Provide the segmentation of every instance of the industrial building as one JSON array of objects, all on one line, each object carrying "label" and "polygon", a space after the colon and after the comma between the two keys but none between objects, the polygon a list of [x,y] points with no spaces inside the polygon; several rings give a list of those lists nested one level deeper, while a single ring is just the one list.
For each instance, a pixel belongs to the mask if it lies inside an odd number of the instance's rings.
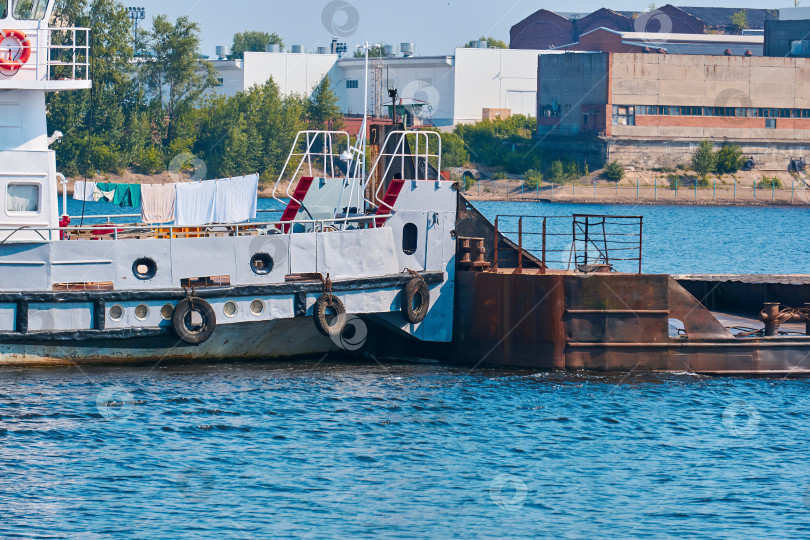
[{"label": "industrial building", "polygon": [[621,32],[637,32],[667,34],[731,34],[739,31],[733,18],[738,13],[744,13],[747,24],[744,32],[762,33],[767,19],[774,18],[772,10],[762,9],[672,6],[668,4],[649,12],[616,11],[605,8],[589,13],[572,13],[554,12],[542,9],[514,25],[510,31],[510,49],[550,49],[580,42],[580,37],[597,28],[604,28]]},{"label": "industrial building", "polygon": [[538,133],[545,144],[580,154],[596,165],[615,159],[625,164],[650,168],[667,167],[688,163],[699,141],[709,139],[718,144],[731,143],[740,145],[746,155],[752,156],[759,170],[785,170],[792,159],[805,157],[810,149],[810,58],[766,57],[730,55],[684,55],[637,53],[596,53],[538,56]]},{"label": "industrial building", "polygon": [[[483,118],[485,109],[506,109],[512,114],[536,116],[537,90],[537,57],[541,54],[562,54],[562,51],[516,50],[487,48],[484,41],[478,48],[457,48],[451,56],[415,56],[409,51],[401,55],[369,59],[369,82],[370,114],[377,117],[389,116],[392,112],[388,89],[396,88],[398,115],[404,111],[415,123],[439,126],[448,126],[479,121]],[[329,77],[344,114],[362,114],[364,94],[364,58],[341,58],[335,54],[323,54],[283,52],[246,52],[243,60],[216,60],[212,63],[218,71],[220,84],[214,91],[229,96],[264,83],[272,78],[284,93],[308,95],[325,77]]]}]

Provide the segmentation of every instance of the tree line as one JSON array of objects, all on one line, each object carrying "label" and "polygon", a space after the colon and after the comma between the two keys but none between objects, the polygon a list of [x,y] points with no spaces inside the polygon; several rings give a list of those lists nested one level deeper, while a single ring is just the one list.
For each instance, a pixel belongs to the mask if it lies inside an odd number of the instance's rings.
[{"label": "tree line", "polygon": [[[328,78],[321,82],[308,97],[300,95],[283,95],[273,80],[232,97],[217,95],[211,90],[218,84],[215,67],[200,54],[200,27],[185,15],[172,21],[162,14],[153,18],[150,30],[141,31],[135,44],[130,20],[124,6],[115,0],[58,0],[52,26],[90,27],[90,75],[93,81],[91,90],[52,93],[47,96],[48,130],[64,132],[64,138],[55,148],[60,168],[72,176],[123,172],[128,169],[145,174],[154,174],[165,170],[175,156],[190,153],[205,161],[210,176],[223,177],[259,172],[263,180],[274,179],[282,166],[296,133],[302,129],[320,127],[330,123],[339,125],[342,117]],[[247,32],[234,36],[234,57],[259,47],[259,42],[279,42],[278,36]]]}]

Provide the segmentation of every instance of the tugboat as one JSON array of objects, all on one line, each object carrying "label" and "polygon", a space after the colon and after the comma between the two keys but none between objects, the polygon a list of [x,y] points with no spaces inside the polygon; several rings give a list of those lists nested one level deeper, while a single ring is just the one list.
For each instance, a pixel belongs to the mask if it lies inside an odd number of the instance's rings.
[{"label": "tugboat", "polygon": [[[343,131],[307,131],[299,134],[279,179],[292,175],[286,198],[282,198],[278,183],[274,192],[286,207],[277,220],[205,224],[139,223],[76,227],[66,214],[60,221],[57,183],[61,179],[51,145],[61,135],[46,133],[45,92],[90,89],[89,28],[48,28],[54,1],[35,2],[33,8],[13,11],[0,20],[3,49],[12,51],[0,61],[0,262],[0,365],[30,366],[307,357],[344,348],[345,332],[356,316],[371,317],[392,330],[425,342],[449,342],[452,338],[455,262],[456,185],[440,177],[441,140],[437,133],[390,132],[376,161],[366,175],[365,148],[366,120],[355,139]],[[368,179],[380,176],[382,168],[391,180],[372,186]],[[407,178],[405,162],[414,173]],[[68,214],[65,193],[62,212]]]}]

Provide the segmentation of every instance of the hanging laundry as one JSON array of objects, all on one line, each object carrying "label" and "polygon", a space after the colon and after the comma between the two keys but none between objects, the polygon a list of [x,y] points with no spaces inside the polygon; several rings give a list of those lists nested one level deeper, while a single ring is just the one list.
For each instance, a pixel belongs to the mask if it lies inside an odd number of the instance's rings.
[{"label": "hanging laundry", "polygon": [[180,183],[176,184],[175,224],[181,226],[204,225],[215,221],[215,208],[217,185],[217,181],[202,181],[198,182]]},{"label": "hanging laundry", "polygon": [[78,180],[74,182],[73,200],[94,202],[93,195],[97,183],[93,181],[86,181]]},{"label": "hanging laundry", "polygon": [[116,184],[110,183],[97,183],[93,192],[93,202],[113,202],[116,194]]},{"label": "hanging laundry", "polygon": [[115,195],[112,202],[122,207],[139,207],[141,204],[141,184],[111,184],[115,186]]},{"label": "hanging laundry", "polygon": [[140,186],[142,198],[141,203],[141,209],[142,221],[145,223],[167,223],[175,220],[176,186],[173,182],[168,184],[144,184]]},{"label": "hanging laundry", "polygon": [[245,222],[256,217],[257,209],[257,196],[259,175],[250,175],[236,178],[216,180],[217,188],[216,193],[215,216],[214,221],[218,223],[236,223]]}]

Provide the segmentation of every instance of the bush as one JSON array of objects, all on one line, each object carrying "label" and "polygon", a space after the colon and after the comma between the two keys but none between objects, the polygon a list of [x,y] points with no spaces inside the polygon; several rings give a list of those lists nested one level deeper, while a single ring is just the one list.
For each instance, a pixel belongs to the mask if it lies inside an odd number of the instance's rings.
[{"label": "bush", "polygon": [[526,171],[524,175],[525,179],[524,183],[527,188],[535,189],[542,185],[543,176],[541,172],[537,170],[531,169]]},{"label": "bush", "polygon": [[778,189],[781,189],[783,186],[781,182],[778,177],[774,177],[768,178],[770,177],[763,176],[762,180],[756,184],[758,188]]},{"label": "bush", "polygon": [[461,167],[469,163],[470,157],[463,139],[455,133],[441,133],[442,147],[442,167]]},{"label": "bush", "polygon": [[625,176],[625,168],[617,161],[615,160],[610,163],[606,165],[603,171],[603,176],[609,180],[613,181],[618,182]]},{"label": "bush", "polygon": [[159,149],[155,147],[146,148],[141,155],[139,161],[139,167],[144,174],[152,175],[161,171],[164,170],[165,166],[163,157]]},{"label": "bush", "polygon": [[692,169],[699,174],[701,178],[705,180],[711,172],[715,170],[717,165],[717,155],[713,150],[713,143],[707,139],[700,142],[700,143],[692,158]]},{"label": "bush", "polygon": [[552,161],[551,170],[551,176],[552,180],[559,181],[564,178],[564,167],[562,161],[558,160]]},{"label": "bush", "polygon": [[745,163],[745,159],[741,147],[737,145],[725,145],[717,152],[717,161],[716,170],[717,174],[735,173],[741,169]]},{"label": "bush", "polygon": [[506,172],[502,171],[497,171],[492,174],[492,178],[498,180],[507,179],[507,175]]}]

